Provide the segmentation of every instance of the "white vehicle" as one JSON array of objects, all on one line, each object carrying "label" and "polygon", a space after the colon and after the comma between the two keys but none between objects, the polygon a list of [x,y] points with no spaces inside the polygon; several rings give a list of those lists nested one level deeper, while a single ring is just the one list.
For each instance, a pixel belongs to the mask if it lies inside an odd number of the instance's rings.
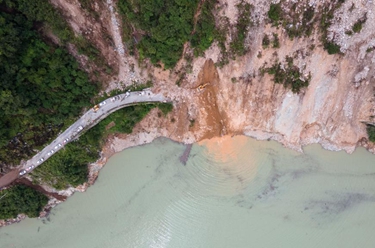
[{"label": "white vehicle", "polygon": [[131,93],[127,92],[125,93],[125,97],[127,97],[131,95],[129,94]]},{"label": "white vehicle", "polygon": [[19,173],[20,176],[24,175],[24,173],[25,175],[27,171],[25,170],[21,170]]},{"label": "white vehicle", "polygon": [[47,156],[49,156],[53,153],[49,152],[48,151]]},{"label": "white vehicle", "polygon": [[61,143],[59,143],[58,146],[59,148],[62,147]]},{"label": "white vehicle", "polygon": [[67,138],[62,142],[65,144],[71,139]]},{"label": "white vehicle", "polygon": [[52,155],[55,151],[53,149],[52,148],[50,152],[51,152]]},{"label": "white vehicle", "polygon": [[42,162],[39,160],[38,159],[37,164],[40,164]]},{"label": "white vehicle", "polygon": [[57,144],[54,148],[56,150],[59,148]]},{"label": "white vehicle", "polygon": [[100,103],[99,102],[99,106],[104,106],[106,103],[106,101],[104,101]]},{"label": "white vehicle", "polygon": [[80,126],[78,127],[78,131],[80,131],[84,129],[82,128],[84,127]]},{"label": "white vehicle", "polygon": [[42,158],[39,160],[42,162],[45,160]]},{"label": "white vehicle", "polygon": [[33,169],[32,168],[32,166],[30,166],[26,169],[29,170]]},{"label": "white vehicle", "polygon": [[143,91],[142,90],[141,95],[145,95],[145,92]]}]

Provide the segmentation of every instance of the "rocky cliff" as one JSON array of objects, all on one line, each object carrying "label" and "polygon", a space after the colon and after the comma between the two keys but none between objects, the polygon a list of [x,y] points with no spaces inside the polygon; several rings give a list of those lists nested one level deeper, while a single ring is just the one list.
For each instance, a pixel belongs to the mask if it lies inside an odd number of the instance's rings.
[{"label": "rocky cliff", "polygon": [[[374,75],[373,70],[375,54],[372,50],[375,44],[373,24],[375,5],[369,1],[346,1],[335,11],[332,22],[327,31],[327,38],[341,46],[341,53],[331,55],[324,49],[321,40],[321,33],[316,27],[310,36],[289,38],[287,29],[273,25],[266,19],[270,4],[263,1],[248,1],[254,8],[251,15],[254,23],[248,33],[245,41],[248,52],[244,56],[238,57],[222,67],[215,66],[222,56],[218,43],[214,42],[202,57],[195,58],[189,63],[182,59],[174,70],[164,70],[154,67],[147,61],[135,62],[135,58],[117,52],[117,58],[120,62],[125,58],[135,69],[128,74],[124,73],[115,77],[108,85],[108,90],[118,87],[117,81],[130,82],[130,77],[139,81],[153,79],[155,91],[161,91],[176,101],[174,111],[165,118],[158,117],[157,109],[140,123],[132,135],[118,135],[109,140],[104,150],[107,155],[120,151],[129,146],[147,143],[160,136],[164,136],[180,142],[190,143],[215,136],[226,134],[244,134],[260,139],[274,139],[293,149],[301,150],[302,146],[313,143],[321,143],[326,149],[352,151],[360,144],[372,150],[372,144],[368,144],[365,122],[372,122],[371,117],[374,113]],[[309,86],[296,93],[280,84],[275,84],[273,76],[262,72],[265,67],[279,61],[282,67],[286,67],[288,57],[293,59],[293,65],[299,68],[302,76],[311,75]],[[217,15],[228,18],[231,29],[236,24],[238,16],[236,5],[241,1],[229,0],[220,0]],[[264,34],[272,37],[276,33],[280,44],[276,47],[263,45]],[[363,16],[367,16],[361,31],[357,33],[346,32]],[[318,13],[329,1],[304,1],[307,7],[312,6]],[[180,72],[187,67],[193,68],[181,80]],[[117,24],[113,20],[105,22],[106,18],[101,18],[102,26]],[[185,46],[184,56],[189,55],[189,47]],[[290,1],[290,5],[284,4],[284,8],[292,5],[295,1]],[[202,90],[196,89],[200,85],[206,85]],[[227,36],[227,41],[231,39],[230,32]],[[119,63],[119,71],[124,71]],[[71,8],[64,8],[68,13]],[[180,87],[175,83],[180,80]]]},{"label": "rocky cliff", "polygon": [[[162,136],[177,141],[190,144],[204,139],[226,135],[244,134],[259,139],[274,139],[293,149],[302,151],[302,146],[313,143],[319,143],[326,149],[353,152],[357,146],[363,146],[375,153],[374,145],[368,139],[366,124],[375,122],[372,118],[375,114],[374,97],[375,30],[373,26],[375,17],[375,4],[371,1],[339,0],[335,1],[315,0],[298,1],[290,0],[269,2],[258,0],[219,0],[214,11],[217,25],[224,21],[227,30],[225,44],[227,48],[235,33],[239,15],[238,3],[251,3],[251,25],[245,32],[245,55],[233,56],[223,52],[223,45],[216,40],[202,57],[194,57],[188,42],[184,47],[182,57],[175,68],[168,70],[153,66],[147,59],[140,61],[137,54],[130,55],[127,43],[122,40],[124,24],[117,10],[115,1],[93,1],[85,9],[78,0],[51,0],[52,4],[60,10],[77,35],[86,37],[99,49],[106,63],[113,68],[112,75],[103,78],[103,92],[118,89],[136,82],[153,81],[153,91],[160,92],[174,100],[174,110],[165,117],[158,109],[152,110],[150,114],[137,125],[132,134],[118,134],[107,138],[100,160],[90,166],[89,184],[59,192],[44,185],[45,190],[67,197],[77,191],[83,191],[94,182],[100,170],[111,155],[131,146],[142,145]],[[278,4],[285,16],[277,25],[269,19],[270,4]],[[295,91],[288,85],[288,72],[301,83],[308,82],[308,86]],[[96,69],[86,65],[88,58],[80,56],[72,45],[70,51],[90,74]],[[328,53],[322,37],[339,50],[332,54]],[[283,72],[287,80],[280,84],[275,83],[277,71]],[[329,25],[325,25],[326,30],[321,30],[322,18],[331,11]],[[300,30],[310,34],[299,35]],[[51,33],[51,40],[58,43]],[[229,63],[222,63],[223,59],[228,59]]]}]

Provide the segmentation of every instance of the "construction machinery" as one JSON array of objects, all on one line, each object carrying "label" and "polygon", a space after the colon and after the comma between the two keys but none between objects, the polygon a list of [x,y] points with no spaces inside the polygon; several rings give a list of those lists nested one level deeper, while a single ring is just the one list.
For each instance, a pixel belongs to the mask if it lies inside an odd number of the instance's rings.
[{"label": "construction machinery", "polygon": [[208,84],[209,86],[209,83],[204,83],[206,84],[202,84],[200,85],[196,88],[198,92],[202,91]]}]

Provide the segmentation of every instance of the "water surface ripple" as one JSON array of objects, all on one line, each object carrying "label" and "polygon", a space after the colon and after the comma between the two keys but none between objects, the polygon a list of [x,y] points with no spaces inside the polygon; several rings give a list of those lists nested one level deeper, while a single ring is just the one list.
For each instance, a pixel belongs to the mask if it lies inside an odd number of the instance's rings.
[{"label": "water surface ripple", "polygon": [[189,159],[185,166],[178,160],[184,151],[184,146],[165,139],[158,139],[151,144],[126,150],[112,157],[101,172],[97,182],[84,193],[78,193],[54,209],[49,217],[41,220],[28,219],[20,223],[0,229],[0,247],[31,248],[118,248],[122,247],[183,248],[200,247],[204,248],[249,247],[318,247],[322,248],[343,247],[374,247],[375,239],[373,232],[375,228],[375,171],[374,156],[360,148],[352,156],[341,152],[331,152],[323,150],[317,145],[307,147],[304,154],[291,151],[274,142],[258,141],[242,136],[213,139],[193,145]]}]

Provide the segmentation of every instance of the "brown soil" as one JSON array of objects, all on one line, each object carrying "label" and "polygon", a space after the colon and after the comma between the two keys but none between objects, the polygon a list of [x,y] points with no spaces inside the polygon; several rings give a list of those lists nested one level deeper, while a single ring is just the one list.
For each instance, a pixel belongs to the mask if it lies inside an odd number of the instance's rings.
[{"label": "brown soil", "polygon": [[[250,52],[219,69],[214,66],[220,56],[220,50],[216,42],[206,51],[203,57],[195,58],[190,62],[181,59],[174,70],[166,70],[154,67],[146,62],[142,62],[146,74],[153,79],[153,91],[161,93],[173,100],[174,108],[167,116],[160,115],[159,109],[152,110],[134,129],[132,134],[119,134],[111,136],[106,140],[101,159],[90,166],[90,185],[94,182],[100,169],[111,155],[129,147],[149,143],[156,138],[163,136],[179,142],[190,144],[199,141],[228,134],[243,134],[260,139],[274,139],[291,148],[302,151],[301,146],[313,143],[320,143],[325,148],[332,150],[343,149],[348,152],[353,152],[356,146],[363,146],[375,153],[374,145],[368,142],[365,122],[374,123],[375,110],[374,105],[374,73],[375,53],[366,50],[374,46],[372,21],[375,17],[375,6],[368,4],[364,7],[359,7],[355,15],[351,16],[346,13],[353,0],[346,1],[339,13],[342,17],[334,19],[330,35],[340,33],[337,39],[347,53],[343,55],[328,55],[321,46],[319,31],[309,37],[290,40],[284,29],[271,26],[266,20],[270,2],[258,0],[248,0],[254,7],[254,25],[246,40]],[[127,77],[131,73],[125,68],[123,60],[103,38],[108,34],[113,39],[120,36],[118,32],[107,30],[112,25],[108,8],[103,1],[95,1],[101,11],[99,20],[92,19],[79,6],[78,0],[50,0],[63,11],[74,30],[91,40],[101,51],[109,63],[115,63],[119,70],[116,79]],[[259,71],[266,62],[269,67],[274,60],[285,61],[286,56],[292,56],[295,64],[303,74],[311,73],[312,77],[309,86],[298,94],[294,94],[283,86],[274,84],[270,75],[262,75]],[[219,0],[220,10],[216,17],[227,17],[231,26],[236,23],[238,13],[236,6],[239,0]],[[361,33],[349,37],[339,30],[350,28],[353,22],[367,10],[371,11]],[[278,33],[280,41],[280,48],[262,48],[262,39],[265,33],[271,38],[273,33]],[[201,0],[195,13],[194,24],[195,26],[204,0]],[[175,84],[182,73],[186,73],[180,87]],[[183,54],[192,54],[187,42]],[[208,84],[203,91],[197,91],[197,86]],[[211,151],[220,141],[216,139],[212,141]],[[221,149],[228,150],[231,145],[222,145]],[[135,59],[125,54],[127,60]],[[227,42],[232,38],[228,35]]]},{"label": "brown soil", "polygon": [[[85,10],[81,8],[78,0],[51,0],[51,3],[59,9],[72,28],[75,33],[82,36],[86,39],[96,48],[101,52],[104,67],[107,63],[113,70],[112,74],[117,74],[119,69],[118,64],[117,55],[113,48],[113,43],[107,23],[110,23],[110,17],[104,2],[99,1],[95,1],[96,8],[100,8],[100,19],[95,17]],[[110,76],[105,72],[105,68],[100,68],[90,61],[86,56],[77,54],[79,53],[74,46],[70,45],[69,47],[70,53],[76,57],[82,67],[94,78],[103,82],[107,82]],[[99,79],[94,75],[98,73],[100,74]]]},{"label": "brown soil", "polygon": [[198,76],[196,86],[203,85],[207,85],[199,94],[199,100],[200,112],[204,117],[199,119],[197,125],[192,128],[193,133],[197,129],[203,127],[207,129],[204,135],[200,137],[200,140],[204,139],[208,139],[213,137],[220,136],[226,134],[226,125],[225,127],[226,119],[225,114],[219,108],[217,102],[217,94],[219,90],[218,88],[220,80],[215,66],[212,60],[207,60]]},{"label": "brown soil", "polygon": [[36,185],[34,184],[26,178],[24,177],[18,178],[19,172],[18,168],[4,175],[0,175],[0,189],[7,186],[12,185],[23,184],[28,186],[50,197],[56,198],[58,200],[63,201],[68,197],[60,195],[56,193],[50,192],[46,190],[42,187],[40,185]]},{"label": "brown soil", "polygon": [[62,195],[60,195],[57,193],[50,192],[46,190],[42,187],[40,185],[36,185],[34,184],[26,178],[22,177],[24,178],[20,178],[13,183],[18,184],[22,184],[34,189],[42,193],[51,198],[51,197],[56,198],[56,199],[61,201],[65,201],[67,197]]},{"label": "brown soil", "polygon": [[17,179],[19,174],[19,170],[17,169],[16,169],[4,175],[1,175],[0,173],[0,189],[7,186]]}]

